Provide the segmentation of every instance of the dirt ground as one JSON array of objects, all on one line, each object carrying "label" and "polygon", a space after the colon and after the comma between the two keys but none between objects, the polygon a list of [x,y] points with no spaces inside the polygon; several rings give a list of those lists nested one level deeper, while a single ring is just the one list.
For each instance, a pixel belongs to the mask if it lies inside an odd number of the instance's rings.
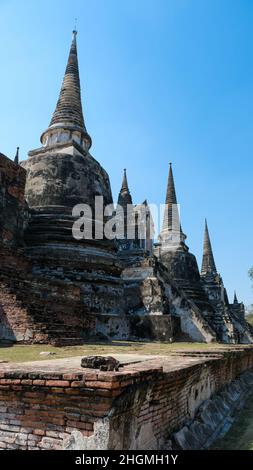
[{"label": "dirt ground", "polygon": [[[21,345],[5,346],[0,344],[0,361],[17,362],[36,361],[50,358],[54,359],[77,356],[112,354],[140,354],[165,355],[169,355],[179,351],[189,352],[198,351],[209,352],[213,350],[229,349],[231,347],[220,344],[190,343],[182,343],[184,342],[168,344],[167,343],[145,342],[114,341],[110,343],[91,343],[80,346],[60,347],[56,347],[48,345]],[[41,354],[39,353],[51,353],[51,355]],[[233,344],[232,349],[236,348]]]}]

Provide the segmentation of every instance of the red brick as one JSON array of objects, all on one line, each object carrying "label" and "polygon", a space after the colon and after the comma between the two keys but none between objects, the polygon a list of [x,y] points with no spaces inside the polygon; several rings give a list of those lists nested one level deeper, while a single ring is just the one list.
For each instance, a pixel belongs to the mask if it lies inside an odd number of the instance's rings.
[{"label": "red brick", "polygon": [[45,384],[45,380],[34,380],[32,381],[33,385],[40,386],[46,385]]},{"label": "red brick", "polygon": [[99,381],[93,382],[95,381],[88,382],[88,381],[84,384],[89,388],[94,388],[111,389],[115,389],[120,388],[120,383],[118,382],[107,382]]},{"label": "red brick", "polygon": [[69,387],[70,385],[69,381],[59,380],[47,380],[46,382],[46,386],[55,387]]},{"label": "red brick", "polygon": [[33,381],[30,379],[22,379],[21,382],[22,385],[32,385]]},{"label": "red brick", "polygon": [[98,380],[98,374],[94,372],[87,372],[86,374],[85,372],[84,380],[87,381],[94,381]]},{"label": "red brick", "polygon": [[76,387],[80,388],[81,387],[85,387],[85,385],[86,385],[84,381],[72,381],[71,383],[71,387],[75,388]]},{"label": "red brick", "polygon": [[68,372],[68,374],[64,374],[63,377],[64,380],[72,381],[73,380],[82,380],[83,376],[83,374],[79,374],[73,373],[69,374]]},{"label": "red brick", "polygon": [[19,379],[0,379],[0,384],[4,385],[7,384],[14,384],[12,385],[20,384],[21,382],[21,380]]}]

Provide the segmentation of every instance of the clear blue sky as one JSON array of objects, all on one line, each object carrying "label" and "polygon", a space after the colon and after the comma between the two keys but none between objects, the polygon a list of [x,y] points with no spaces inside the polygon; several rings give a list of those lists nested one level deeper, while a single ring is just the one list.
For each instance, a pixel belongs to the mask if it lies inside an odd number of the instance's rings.
[{"label": "clear blue sky", "polygon": [[201,260],[204,218],[207,217],[217,266],[222,275],[231,299],[233,289],[237,287],[238,297],[247,304],[253,303],[253,295],[247,272],[253,261],[252,251],[253,229],[252,213],[253,195],[253,0],[13,0],[0,0],[1,62],[0,89],[0,151],[12,157],[18,144],[21,149],[21,158],[25,159],[28,150],[38,147],[40,134],[47,127],[56,103],[67,59],[75,17],[78,18],[78,47],[84,111],[87,128],[93,139],[92,153],[109,173],[115,198],[120,187],[123,167],[127,167],[130,188],[135,202],[140,203],[146,198],[151,202],[164,203],[169,160],[173,162],[178,198],[181,205],[182,224],[191,251]]}]

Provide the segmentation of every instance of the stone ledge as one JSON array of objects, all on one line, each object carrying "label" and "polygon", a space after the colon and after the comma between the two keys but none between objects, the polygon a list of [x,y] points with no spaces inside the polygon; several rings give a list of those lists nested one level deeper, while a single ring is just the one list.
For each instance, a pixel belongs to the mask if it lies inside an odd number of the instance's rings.
[{"label": "stone ledge", "polygon": [[127,355],[121,354],[114,354],[114,356],[121,364],[120,371],[105,371],[86,369],[81,367],[81,356],[69,358],[57,359],[20,363],[8,363],[0,364],[0,379],[14,379],[51,380],[83,382],[120,382],[133,378],[141,380],[145,376],[155,373],[174,374],[183,374],[185,369],[211,362],[234,357],[242,356],[248,353],[253,353],[253,346],[249,345],[241,346],[226,347],[219,349],[211,349],[207,351],[196,350],[187,352],[188,351],[179,350],[167,356],[138,355],[132,354]]},{"label": "stone ledge", "polygon": [[46,360],[32,363],[14,364],[2,364],[0,370],[0,448],[30,450],[74,448],[99,450],[106,449],[164,449],[168,436],[180,429],[193,419],[204,402],[223,389],[241,374],[253,367],[253,347],[246,347],[223,348],[218,355],[212,351],[191,356],[159,356],[115,355],[122,364],[122,369],[118,372],[109,372],[81,368],[79,357],[57,360]]}]

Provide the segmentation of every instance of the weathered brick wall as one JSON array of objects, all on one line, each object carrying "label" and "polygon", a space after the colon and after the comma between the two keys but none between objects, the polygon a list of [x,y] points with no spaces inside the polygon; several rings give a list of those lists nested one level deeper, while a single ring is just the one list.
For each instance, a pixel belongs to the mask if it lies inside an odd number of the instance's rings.
[{"label": "weathered brick wall", "polygon": [[[114,407],[111,413],[111,431],[109,448],[122,449],[152,449],[163,448],[164,443],[171,433],[181,428],[189,418],[193,418],[200,404],[233,380],[244,371],[253,367],[253,349],[245,352],[226,354],[222,357],[188,367],[184,367],[171,371],[166,371],[166,365],[164,365],[164,372],[158,376],[154,375],[151,383],[146,382],[141,384],[134,391],[126,390],[114,403]],[[175,356],[175,364],[177,359]]]},{"label": "weathered brick wall", "polygon": [[[119,372],[103,372],[84,369],[73,370],[58,366],[58,372],[50,371],[51,367],[43,367],[43,363],[38,367],[24,369],[24,365],[18,368],[4,366],[0,374],[0,449],[59,449],[74,446],[90,449],[153,449],[162,448],[170,433],[180,428],[188,417],[192,417],[201,403],[246,370],[253,367],[253,348],[247,348],[233,352],[224,353],[212,358],[189,360],[183,365],[182,358],[175,357],[175,366],[164,357],[126,366]],[[74,444],[76,437],[74,431],[78,431],[78,443]]]},{"label": "weathered brick wall", "polygon": [[[97,334],[99,339],[107,337],[121,339],[146,338],[169,341],[180,329],[179,318],[172,319],[169,314],[164,316],[134,315],[120,315],[120,309],[124,300],[122,283],[116,280],[116,285],[107,273],[107,283],[96,274],[99,269],[98,265],[95,266],[94,274],[90,272],[90,257],[83,256],[79,253],[78,263],[74,256],[64,252],[64,256],[58,260],[43,251],[44,258],[40,252],[39,248],[34,249],[31,256],[27,256],[26,249],[16,249],[0,244],[0,340],[4,339],[27,343],[51,343],[59,345],[74,344],[79,344],[88,338],[93,338]],[[115,315],[106,314],[108,310],[114,311]],[[103,306],[103,316],[99,312]],[[38,259],[35,259],[35,250]]]},{"label": "weathered brick wall", "polygon": [[15,245],[18,243],[22,242],[23,232],[24,216],[25,202],[24,197],[26,177],[26,171],[19,165],[17,165],[12,161],[0,153],[0,243],[4,243],[8,245]]},{"label": "weathered brick wall", "polygon": [[17,250],[5,245],[0,245],[0,340],[8,340],[26,343],[40,343],[55,342],[59,339],[73,345],[74,341],[81,342],[80,331],[86,319],[83,307],[80,303],[80,289],[76,286],[53,279],[46,279],[34,272],[32,261],[24,255],[22,250]]},{"label": "weathered brick wall", "polygon": [[62,279],[56,280],[52,272],[52,278],[45,279],[44,273],[38,273],[30,257],[26,255],[23,245],[23,234],[28,217],[27,208],[24,197],[26,178],[26,170],[0,153],[0,284],[0,340],[8,340],[29,343],[40,343],[54,341],[59,337],[68,343],[80,341],[80,325],[83,312],[80,306],[80,287],[69,282],[63,283]]}]

